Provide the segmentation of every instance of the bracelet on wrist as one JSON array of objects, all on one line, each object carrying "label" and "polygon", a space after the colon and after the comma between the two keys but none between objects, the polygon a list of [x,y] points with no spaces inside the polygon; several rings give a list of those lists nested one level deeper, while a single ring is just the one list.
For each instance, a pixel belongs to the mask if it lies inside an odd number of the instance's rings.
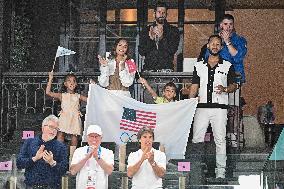
[{"label": "bracelet on wrist", "polygon": [[51,167],[54,167],[57,163],[55,160],[51,163]]},{"label": "bracelet on wrist", "polygon": [[32,161],[35,162],[38,160],[34,157],[32,157]]},{"label": "bracelet on wrist", "polygon": [[229,42],[226,43],[226,46],[232,45],[231,44],[230,40]]}]

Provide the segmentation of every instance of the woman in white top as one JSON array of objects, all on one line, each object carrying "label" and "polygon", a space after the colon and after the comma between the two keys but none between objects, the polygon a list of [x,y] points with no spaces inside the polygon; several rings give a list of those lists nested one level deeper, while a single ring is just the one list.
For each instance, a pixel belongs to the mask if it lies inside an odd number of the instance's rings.
[{"label": "woman in white top", "polygon": [[130,87],[133,83],[134,79],[136,70],[130,70],[126,62],[129,58],[129,45],[127,40],[122,38],[119,38],[115,43],[113,49],[113,50],[108,58],[106,59],[102,57],[98,56],[99,59],[101,75],[98,78],[98,79],[100,86],[105,87],[110,90],[116,94],[120,94],[131,97],[129,90],[129,85]]}]

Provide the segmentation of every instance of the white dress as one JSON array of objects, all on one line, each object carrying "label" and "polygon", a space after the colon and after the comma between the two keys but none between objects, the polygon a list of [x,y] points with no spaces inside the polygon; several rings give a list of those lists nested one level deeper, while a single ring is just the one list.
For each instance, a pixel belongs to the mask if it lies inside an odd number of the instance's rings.
[{"label": "white dress", "polygon": [[76,93],[75,94],[67,93],[62,93],[61,111],[59,115],[60,115],[59,120],[59,127],[60,131],[68,134],[79,135],[81,135],[82,131],[81,114],[79,110],[80,106],[80,94]]}]

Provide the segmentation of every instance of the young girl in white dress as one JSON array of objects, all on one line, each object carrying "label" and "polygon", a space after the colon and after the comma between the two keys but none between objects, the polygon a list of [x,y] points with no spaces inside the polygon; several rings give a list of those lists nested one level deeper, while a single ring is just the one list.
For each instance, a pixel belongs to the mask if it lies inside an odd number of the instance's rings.
[{"label": "young girl in white dress", "polygon": [[49,73],[49,78],[46,89],[46,94],[51,97],[52,97],[61,101],[61,110],[59,116],[59,131],[57,135],[57,140],[64,142],[65,134],[70,134],[71,136],[70,155],[70,159],[72,159],[73,154],[77,146],[78,142],[78,137],[82,132],[82,127],[80,107],[80,101],[87,102],[87,97],[83,95],[76,93],[77,85],[76,76],[72,73],[66,74],[62,88],[62,92],[57,93],[51,91],[51,86],[53,78],[53,71]]}]

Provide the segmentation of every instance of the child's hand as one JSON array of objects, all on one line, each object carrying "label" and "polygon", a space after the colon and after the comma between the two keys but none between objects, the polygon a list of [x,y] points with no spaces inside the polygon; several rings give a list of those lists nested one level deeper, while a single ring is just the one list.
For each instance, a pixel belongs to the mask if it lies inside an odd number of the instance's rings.
[{"label": "child's hand", "polygon": [[96,84],[96,82],[92,79],[90,79],[90,84]]},{"label": "child's hand", "polygon": [[49,72],[49,81],[52,81],[53,79],[53,71]]},{"label": "child's hand", "polygon": [[107,60],[99,55],[98,56],[99,62],[101,66],[107,66],[108,62],[107,64]]},{"label": "child's hand", "polygon": [[147,84],[147,82],[144,78],[140,77],[138,80],[138,82],[142,84],[142,85]]}]

